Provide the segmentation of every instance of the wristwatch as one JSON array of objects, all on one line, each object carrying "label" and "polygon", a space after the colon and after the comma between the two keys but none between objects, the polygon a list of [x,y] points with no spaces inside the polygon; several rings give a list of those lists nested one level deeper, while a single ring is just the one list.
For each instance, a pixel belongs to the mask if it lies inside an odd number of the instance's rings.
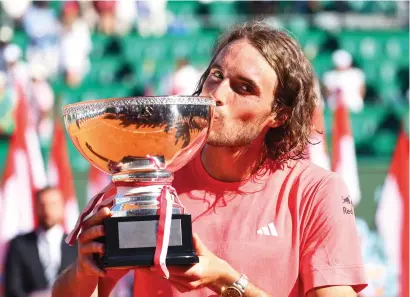
[{"label": "wristwatch", "polygon": [[241,274],[240,278],[234,283],[228,287],[222,290],[221,297],[242,297],[248,284],[248,278],[243,274]]}]

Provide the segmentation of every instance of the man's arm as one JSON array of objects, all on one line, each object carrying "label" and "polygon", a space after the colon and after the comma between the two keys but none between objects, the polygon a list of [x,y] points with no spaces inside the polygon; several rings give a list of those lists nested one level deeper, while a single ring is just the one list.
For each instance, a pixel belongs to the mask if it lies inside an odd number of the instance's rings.
[{"label": "man's arm", "polygon": [[78,297],[76,296],[90,297],[97,288],[98,281],[99,279],[98,275],[82,274],[77,267],[77,262],[75,262],[64,270],[56,280],[53,286],[52,293],[52,297]]},{"label": "man's arm", "polygon": [[[306,297],[357,297],[357,295],[353,288],[349,286],[332,286],[330,287],[316,288],[312,289],[307,293]],[[253,285],[249,283],[247,288],[243,297],[275,297],[267,293]]]},{"label": "man's arm", "polygon": [[5,269],[5,297],[27,297],[26,293],[23,289],[23,278],[22,280],[23,273],[23,269],[21,261],[21,256],[18,250],[17,244],[16,240],[12,240],[9,245],[9,246],[6,258]]},{"label": "man's arm", "polygon": [[[240,276],[240,273],[234,270],[227,262],[220,259],[218,266],[221,271],[224,271],[223,276],[211,284],[207,286],[219,295],[225,288],[238,280]],[[178,291],[185,293],[201,287],[203,280],[190,282],[183,279],[183,274],[188,275],[190,280],[201,277],[195,275],[198,273],[194,271],[190,271],[183,272],[183,270],[178,271],[173,266],[169,269],[175,274],[169,278]],[[306,297],[357,297],[356,293],[351,286],[327,286],[329,287],[314,288],[307,292]],[[253,285],[250,279],[245,290],[243,297],[278,297],[268,293],[254,285]],[[151,268],[151,270],[156,270],[155,268]]]},{"label": "man's arm", "polygon": [[[195,233],[193,236],[193,243],[195,251],[199,258],[199,263],[188,267],[180,266],[168,266],[169,276],[169,280],[177,290],[183,293],[192,291],[203,287],[207,287],[216,293],[221,294],[223,290],[237,281],[240,277],[240,273],[224,260],[219,258],[208,249]],[[356,297],[357,295],[351,286],[323,286],[321,287],[315,287],[311,289],[306,293],[306,297]],[[266,292],[252,284],[252,280],[249,280],[248,284],[245,290],[243,297],[278,297]],[[155,267],[150,267],[151,271],[161,274]]]},{"label": "man's arm", "polygon": [[[329,286],[327,287],[314,288],[307,292],[306,297],[357,297],[356,293],[351,286]],[[249,281],[244,294],[243,297],[277,297],[277,296],[270,294],[259,288],[251,283],[251,279]],[[237,272],[224,261],[228,268],[223,270],[228,271],[229,276],[223,281],[230,284],[236,281],[241,275]],[[218,292],[218,290],[215,291]]]},{"label": "man's arm", "polygon": [[75,267],[78,263],[74,263],[64,271],[57,279],[53,287],[52,297],[108,297],[118,281],[129,271],[125,269],[121,270],[122,269],[108,271],[104,277],[100,277],[96,275],[85,274],[77,271],[79,270]]}]

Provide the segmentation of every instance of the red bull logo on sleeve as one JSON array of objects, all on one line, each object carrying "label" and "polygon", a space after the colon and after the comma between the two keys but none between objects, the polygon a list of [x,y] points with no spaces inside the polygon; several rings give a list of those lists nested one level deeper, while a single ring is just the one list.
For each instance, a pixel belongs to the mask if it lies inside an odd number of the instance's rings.
[{"label": "red bull logo on sleeve", "polygon": [[347,197],[341,196],[342,200],[343,208],[343,213],[346,214],[354,214],[353,205],[352,201],[350,197],[351,196],[345,196]]}]

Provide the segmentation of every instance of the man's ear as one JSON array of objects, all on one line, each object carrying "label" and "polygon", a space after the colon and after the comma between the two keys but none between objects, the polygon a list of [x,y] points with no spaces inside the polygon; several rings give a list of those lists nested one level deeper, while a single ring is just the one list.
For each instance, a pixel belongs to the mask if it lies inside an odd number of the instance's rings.
[{"label": "man's ear", "polygon": [[268,126],[271,128],[276,128],[282,126],[286,121],[289,117],[290,111],[292,109],[285,107],[284,107],[278,112],[272,112],[268,119]]}]

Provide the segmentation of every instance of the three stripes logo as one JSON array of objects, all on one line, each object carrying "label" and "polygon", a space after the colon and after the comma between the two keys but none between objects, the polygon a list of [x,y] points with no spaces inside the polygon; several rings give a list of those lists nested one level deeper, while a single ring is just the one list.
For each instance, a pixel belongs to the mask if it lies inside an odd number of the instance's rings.
[{"label": "three stripes logo", "polygon": [[270,222],[268,225],[264,226],[257,230],[257,234],[261,235],[274,236],[278,236],[278,234],[275,226],[273,222]]}]

